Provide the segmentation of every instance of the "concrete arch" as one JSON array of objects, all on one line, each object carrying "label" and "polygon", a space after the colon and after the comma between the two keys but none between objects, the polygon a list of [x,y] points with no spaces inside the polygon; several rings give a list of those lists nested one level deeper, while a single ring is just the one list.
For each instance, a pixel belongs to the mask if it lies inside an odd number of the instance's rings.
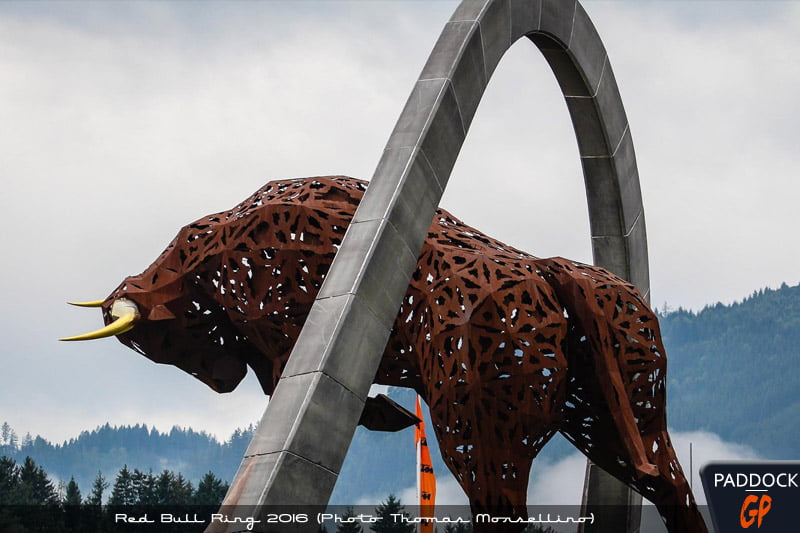
[{"label": "concrete arch", "polygon": [[506,50],[519,38],[528,37],[541,50],[550,65],[565,96],[577,138],[585,178],[595,263],[635,283],[644,295],[650,294],[645,225],[633,146],[624,108],[603,44],[583,7],[575,0],[464,0],[445,26],[389,138],[371,182],[343,242],[223,505],[325,505],[332,491],[431,220],[488,81]]},{"label": "concrete arch", "polygon": [[[645,295],[649,293],[649,281],[645,225],[635,156],[627,118],[604,46],[583,7],[576,0],[496,1],[463,2],[446,25],[418,80],[391,136],[373,180],[384,178],[384,166],[391,158],[404,159],[396,154],[404,148],[417,148],[416,152],[405,157],[409,166],[427,164],[439,187],[443,189],[489,79],[508,48],[521,37],[528,37],[541,51],[551,67],[566,100],[577,139],[585,180],[595,263],[633,281]],[[359,221],[375,216],[369,206],[378,190],[366,196]]]}]

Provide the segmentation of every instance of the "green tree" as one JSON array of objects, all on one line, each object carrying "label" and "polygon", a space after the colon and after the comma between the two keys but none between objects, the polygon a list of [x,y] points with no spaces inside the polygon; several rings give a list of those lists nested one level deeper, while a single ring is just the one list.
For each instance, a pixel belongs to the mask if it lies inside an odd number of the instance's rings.
[{"label": "green tree", "polygon": [[378,505],[375,509],[375,513],[381,519],[371,526],[371,530],[377,533],[413,533],[416,529],[414,524],[403,522],[402,517],[408,518],[410,516],[405,511],[405,507],[401,502],[394,494],[390,494],[385,502]]},{"label": "green tree", "polygon": [[154,478],[154,494],[153,503],[159,505],[191,505],[194,501],[194,489],[190,481],[184,478],[182,473],[175,474],[165,469],[157,478]]},{"label": "green tree", "polygon": [[87,497],[85,501],[85,505],[97,506],[101,506],[103,502],[103,497],[104,491],[108,488],[109,484],[103,476],[101,471],[98,471],[97,475],[94,480],[91,493]]},{"label": "green tree", "polygon": [[[42,467],[37,466],[32,457],[27,457],[20,467],[12,458],[0,457],[0,531],[6,532],[47,531],[59,531],[63,524],[63,519],[58,505],[59,499],[53,484]],[[20,512],[20,507],[2,507],[5,506],[38,506],[35,512],[27,511]]]},{"label": "green tree", "polygon": [[102,507],[105,491],[110,486],[100,470],[93,481],[91,492],[86,498],[79,518],[75,518],[71,516],[66,516],[68,525],[71,526],[77,522],[83,526],[83,531],[91,532],[98,531],[107,531],[109,526],[107,522],[109,518],[105,513]]},{"label": "green tree", "polygon": [[191,505],[194,493],[194,489],[190,481],[184,478],[182,473],[179,472],[174,478],[172,488],[172,501],[167,503],[173,505]]},{"label": "green tree", "polygon": [[173,473],[165,469],[156,479],[155,490],[155,503],[159,505],[164,505],[171,504],[173,500],[173,493],[174,477]]},{"label": "green tree", "polygon": [[20,504],[25,505],[53,505],[58,503],[59,499],[55,488],[43,468],[36,465],[32,458],[28,456],[19,470],[19,486],[18,490],[21,498]]},{"label": "green tree", "polygon": [[145,473],[135,468],[131,476],[131,482],[133,491],[135,495],[135,503],[139,505],[152,505],[156,504],[156,480],[151,472]]},{"label": "green tree", "polygon": [[6,446],[10,445],[11,441],[11,436],[13,431],[8,423],[4,422],[0,428],[0,445]]},{"label": "green tree", "polygon": [[75,477],[71,477],[69,483],[67,484],[66,491],[62,504],[65,506],[74,506],[76,507],[81,505],[82,499],[81,493],[78,485],[74,478]]},{"label": "green tree", "polygon": [[[89,526],[89,523],[83,524],[82,515],[82,498],[78,484],[72,476],[66,487],[65,494],[62,501],[65,525],[68,531],[75,532],[84,531],[83,525]],[[88,522],[91,518],[87,516],[85,519]],[[96,530],[95,528],[90,530]]]},{"label": "green tree", "polygon": [[363,533],[363,528],[361,524],[357,522],[347,522],[348,519],[351,519],[356,516],[353,507],[348,507],[345,513],[342,514],[341,517],[344,521],[337,524],[336,533]]},{"label": "green tree", "polygon": [[16,493],[19,483],[19,472],[15,461],[8,457],[4,456],[0,458],[0,506],[5,505],[11,505],[16,503]]},{"label": "green tree", "polygon": [[108,501],[109,505],[132,505],[136,503],[136,495],[133,484],[133,475],[125,464],[116,476],[111,495]]},{"label": "green tree", "polygon": [[0,428],[0,449],[3,453],[7,453],[12,455],[17,451],[18,445],[18,438],[15,432],[6,421],[4,422]]},{"label": "green tree", "polygon": [[193,499],[195,505],[216,506],[222,502],[229,487],[228,483],[224,483],[221,479],[217,478],[211,471],[207,472],[199,483]]}]

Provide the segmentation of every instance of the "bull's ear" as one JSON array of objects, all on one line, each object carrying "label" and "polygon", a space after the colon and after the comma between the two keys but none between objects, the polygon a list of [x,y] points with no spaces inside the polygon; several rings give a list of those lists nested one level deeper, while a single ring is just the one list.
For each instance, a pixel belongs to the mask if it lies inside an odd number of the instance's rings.
[{"label": "bull's ear", "polygon": [[163,304],[158,304],[160,305],[153,306],[148,314],[147,319],[153,321],[161,320],[174,319],[175,315]]}]

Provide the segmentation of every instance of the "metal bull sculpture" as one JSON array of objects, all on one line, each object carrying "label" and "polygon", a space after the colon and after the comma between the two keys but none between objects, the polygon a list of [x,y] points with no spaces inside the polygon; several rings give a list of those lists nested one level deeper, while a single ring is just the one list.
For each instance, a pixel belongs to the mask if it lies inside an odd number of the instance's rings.
[{"label": "metal bull sculpture", "polygon": [[[443,458],[468,496],[473,511],[525,516],[526,492],[532,460],[555,432],[562,432],[584,455],[655,503],[670,531],[706,531],[667,434],[665,410],[666,358],[656,317],[633,285],[606,270],[559,258],[541,259],[508,246],[470,227],[440,208],[432,222],[375,378],[374,383],[414,388],[428,404]],[[232,391],[251,367],[267,395],[273,391],[368,183],[343,176],[273,181],[229,211],[213,214],[184,227],[157,260],[140,275],[127,278],[105,300],[78,305],[101,306],[106,326],[95,332],[63,340],[81,340],[116,335],[122,343],[158,363],[173,364],[220,392]],[[368,402],[361,423],[379,429],[397,429],[414,422],[388,402]],[[518,524],[499,529],[495,523],[491,530],[519,531]]]}]

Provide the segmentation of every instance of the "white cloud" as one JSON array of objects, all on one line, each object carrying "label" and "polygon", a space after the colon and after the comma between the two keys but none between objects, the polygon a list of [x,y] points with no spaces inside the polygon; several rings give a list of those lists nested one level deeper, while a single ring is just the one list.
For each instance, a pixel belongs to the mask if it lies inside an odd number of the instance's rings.
[{"label": "white cloud", "polygon": [[678,432],[671,434],[674,448],[684,470],[688,476],[690,461],[690,442],[691,446],[692,465],[691,478],[694,493],[699,505],[706,505],[706,500],[699,474],[700,470],[708,463],[714,461],[758,460],[763,459],[754,449],[745,445],[724,441],[716,434],[704,431],[696,431],[692,432]]},{"label": "white cloud", "polygon": [[531,474],[531,479],[528,489],[528,501],[530,505],[580,505],[586,468],[586,459],[581,453],[574,453],[555,462],[535,461]]}]

